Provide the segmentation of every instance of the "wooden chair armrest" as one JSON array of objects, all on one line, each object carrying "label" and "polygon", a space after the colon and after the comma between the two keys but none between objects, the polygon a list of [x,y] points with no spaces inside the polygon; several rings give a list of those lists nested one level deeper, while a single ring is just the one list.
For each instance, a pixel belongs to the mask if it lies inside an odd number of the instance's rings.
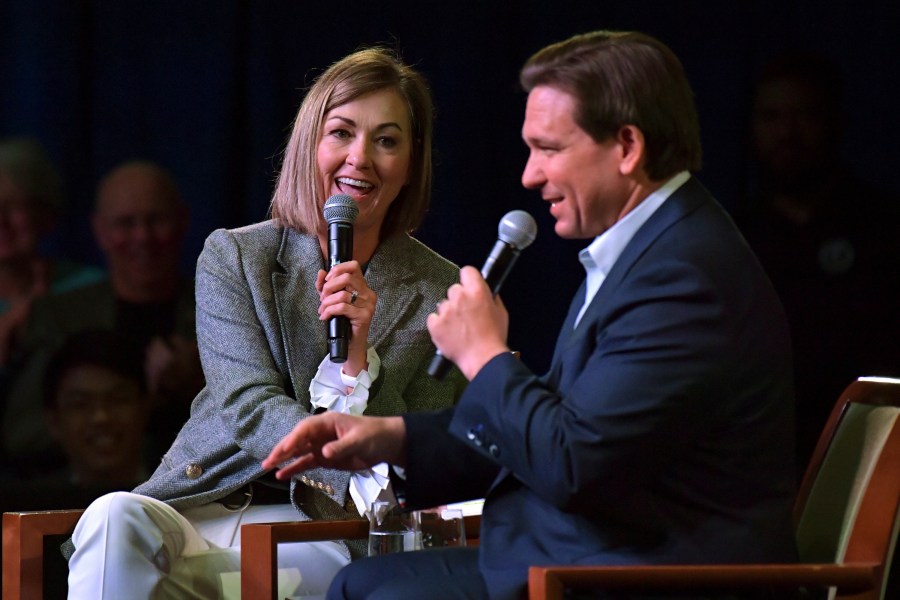
[{"label": "wooden chair armrest", "polygon": [[613,567],[576,566],[568,567],[529,567],[529,600],[561,600],[565,588],[582,588],[678,591],[717,588],[723,589],[757,587],[792,587],[811,586],[822,587],[835,586],[845,591],[855,592],[873,589],[877,584],[881,568],[878,563],[842,564],[717,565],[635,566]]},{"label": "wooden chair armrest", "polygon": [[464,524],[466,535],[466,546],[477,546],[480,541],[481,514],[479,514],[466,516],[464,518]]},{"label": "wooden chair armrest", "polygon": [[277,586],[277,544],[287,542],[342,540],[368,538],[368,520],[314,521],[246,524],[241,527],[241,598],[276,598]]},{"label": "wooden chair armrest", "polygon": [[[277,548],[278,543],[360,539],[367,539],[369,527],[368,520],[353,520],[315,521],[249,524],[241,526],[241,592],[243,598],[274,598],[277,591]],[[464,517],[468,545],[478,545],[481,519],[480,514]]]},{"label": "wooden chair armrest", "polygon": [[63,535],[71,533],[84,510],[55,510],[53,511],[13,512],[3,513],[2,528],[3,559],[2,572],[2,597],[11,600],[16,600],[33,598],[40,600],[43,596],[44,537],[51,535]]}]

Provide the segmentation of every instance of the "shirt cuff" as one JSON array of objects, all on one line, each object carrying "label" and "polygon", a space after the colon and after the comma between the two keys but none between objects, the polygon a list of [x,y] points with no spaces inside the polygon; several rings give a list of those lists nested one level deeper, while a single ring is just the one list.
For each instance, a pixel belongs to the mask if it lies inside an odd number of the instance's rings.
[{"label": "shirt cuff", "polygon": [[340,378],[343,385],[352,390],[351,394],[355,393],[358,387],[361,386],[365,389],[366,397],[368,397],[368,391],[378,376],[380,372],[381,363],[380,358],[374,348],[370,346],[367,350],[367,358],[368,368],[360,371],[355,377],[346,375],[341,367],[339,371]]},{"label": "shirt cuff", "polygon": [[386,463],[380,463],[368,469],[352,472],[349,490],[360,516],[364,516],[375,501],[382,500],[390,502],[392,506],[396,504],[388,472],[389,468]]},{"label": "shirt cuff", "polygon": [[362,415],[366,409],[371,386],[380,374],[381,360],[373,347],[368,347],[367,352],[368,368],[363,370],[354,378],[343,373],[340,364],[333,363],[327,355],[320,364],[316,374],[310,383],[309,389],[311,405],[315,408],[333,410],[339,412],[357,415]]}]

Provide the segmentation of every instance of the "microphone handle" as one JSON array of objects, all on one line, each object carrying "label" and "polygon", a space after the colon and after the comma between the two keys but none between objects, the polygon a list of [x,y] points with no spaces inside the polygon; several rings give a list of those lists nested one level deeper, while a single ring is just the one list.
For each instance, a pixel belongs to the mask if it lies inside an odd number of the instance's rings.
[{"label": "microphone handle", "polygon": [[351,224],[343,222],[335,222],[329,224],[329,244],[328,248],[329,256],[329,269],[343,262],[346,262],[352,259],[353,233],[353,228]]},{"label": "microphone handle", "polygon": [[[353,228],[351,224],[343,222],[329,223],[329,269],[343,262],[349,261],[352,257],[353,235]],[[350,335],[350,327],[349,320],[343,316],[337,316],[329,319],[328,328],[328,344],[330,360],[335,363],[342,363],[346,361],[348,356],[348,347]]]},{"label": "microphone handle", "polygon": [[336,316],[329,319],[329,327],[328,342],[329,354],[331,362],[338,363],[346,362],[348,355],[349,329],[349,320],[343,316]]},{"label": "microphone handle", "polygon": [[491,252],[485,262],[481,270],[482,275],[492,292],[494,296],[500,291],[501,287],[516,261],[521,251],[509,244],[501,240],[497,240]]},{"label": "microphone handle", "polygon": [[[495,297],[520,254],[520,250],[501,240],[497,240],[492,250],[481,269],[481,273],[492,292]],[[449,371],[453,364],[450,360],[443,356],[439,349],[435,353],[428,367],[428,374],[438,380],[442,380]]]}]

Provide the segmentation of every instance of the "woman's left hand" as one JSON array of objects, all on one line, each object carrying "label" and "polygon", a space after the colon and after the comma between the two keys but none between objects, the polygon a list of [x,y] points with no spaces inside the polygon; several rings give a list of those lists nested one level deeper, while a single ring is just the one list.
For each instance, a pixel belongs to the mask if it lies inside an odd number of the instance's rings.
[{"label": "woman's left hand", "polygon": [[367,368],[366,356],[369,330],[374,313],[378,295],[370,289],[357,261],[348,261],[335,266],[327,273],[323,270],[319,271],[316,283],[321,302],[319,309],[320,320],[325,321],[334,316],[346,316],[351,324],[351,335],[349,340],[347,361],[342,365],[343,372],[347,375],[355,377],[362,370]]}]

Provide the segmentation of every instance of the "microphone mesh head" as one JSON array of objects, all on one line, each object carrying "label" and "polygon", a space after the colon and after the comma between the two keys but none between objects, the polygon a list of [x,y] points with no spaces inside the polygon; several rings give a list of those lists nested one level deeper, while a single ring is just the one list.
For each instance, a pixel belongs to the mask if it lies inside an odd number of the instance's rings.
[{"label": "microphone mesh head", "polygon": [[530,214],[521,210],[515,210],[507,213],[501,220],[498,227],[499,239],[519,250],[521,250],[530,245],[535,239],[537,232],[537,224]]},{"label": "microphone mesh head", "polygon": [[335,194],[328,198],[324,206],[323,213],[325,219],[328,224],[337,223],[344,223],[353,224],[357,218],[358,212],[358,207],[355,201],[349,195],[343,194]]}]

